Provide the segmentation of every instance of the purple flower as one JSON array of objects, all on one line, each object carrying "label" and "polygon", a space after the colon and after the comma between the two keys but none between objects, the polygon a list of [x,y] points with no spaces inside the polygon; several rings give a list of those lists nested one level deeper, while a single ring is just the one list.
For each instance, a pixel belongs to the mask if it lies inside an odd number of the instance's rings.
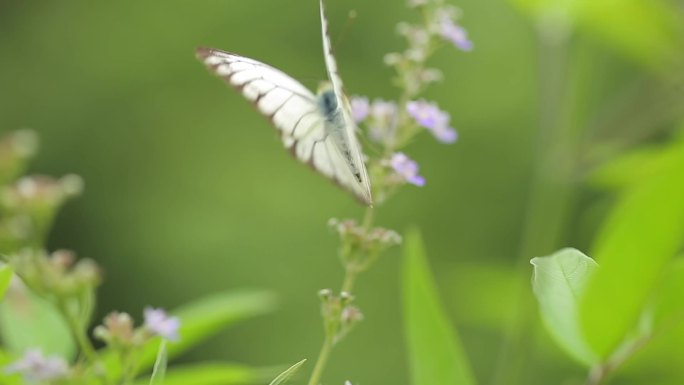
[{"label": "purple flower", "polygon": [[439,34],[445,39],[451,42],[458,48],[464,51],[471,51],[473,48],[473,43],[468,38],[466,30],[460,26],[454,23],[450,17],[442,17],[439,27]]},{"label": "purple flower", "polygon": [[415,119],[417,123],[426,128],[440,141],[444,143],[452,143],[456,141],[457,137],[457,133],[453,128],[449,126],[450,116],[447,112],[440,110],[437,105],[423,100],[407,102],[407,112]]},{"label": "purple flower", "polygon": [[68,373],[68,363],[62,358],[57,356],[45,357],[40,349],[29,349],[25,354],[23,358],[3,368],[7,374],[19,373],[23,376],[26,382],[33,383],[50,381],[65,377]]},{"label": "purple flower", "polygon": [[154,334],[171,341],[175,341],[179,339],[178,330],[180,326],[180,322],[178,318],[168,316],[163,309],[156,309],[148,306],[144,311],[144,323],[146,328]]},{"label": "purple flower", "polygon": [[369,101],[367,97],[356,96],[352,96],[350,101],[352,118],[357,123],[359,123],[366,119],[369,113],[370,109]]},{"label": "purple flower", "polygon": [[402,177],[407,182],[417,186],[421,186],[425,185],[425,179],[418,174],[418,167],[417,163],[409,158],[403,153],[399,152],[394,154],[393,155],[390,162],[392,167],[396,173]]}]

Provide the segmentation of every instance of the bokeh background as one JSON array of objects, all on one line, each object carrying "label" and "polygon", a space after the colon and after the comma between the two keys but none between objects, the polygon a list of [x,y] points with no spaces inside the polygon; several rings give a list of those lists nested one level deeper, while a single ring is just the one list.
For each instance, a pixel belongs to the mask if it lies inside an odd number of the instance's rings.
[{"label": "bokeh background", "polygon": [[[239,53],[273,64],[314,89],[324,75],[317,1],[228,0],[144,2],[130,1],[0,2],[0,131],[29,127],[38,131],[43,145],[30,171],[47,175],[80,174],[86,182],[85,194],[61,211],[49,242],[50,249],[67,248],[97,260],[105,270],[97,318],[114,309],[139,314],[144,305],[174,307],[202,295],[231,288],[267,288],[279,294],[280,308],[274,313],[239,325],[183,357],[183,361],[230,360],[265,367],[316,357],[322,338],[317,290],[341,285],[342,272],[336,256],[337,239],[325,224],[330,217],[359,218],[364,211],[346,194],[293,160],[284,150],[274,130],[237,94],[212,75],[194,57],[194,48],[205,45]],[[425,94],[450,112],[461,139],[454,145],[442,145],[426,134],[407,149],[428,181],[424,188],[408,187],[378,210],[377,224],[402,231],[412,224],[421,228],[444,302],[460,333],[477,376],[484,384],[495,378],[505,334],[517,322],[527,325],[516,371],[524,384],[547,384],[585,377],[585,369],[567,359],[538,325],[535,305],[516,303],[515,292],[530,281],[529,259],[569,245],[586,251],[611,202],[611,192],[592,186],[585,178],[597,165],[632,147],[670,140],[682,116],[682,1],[655,0],[547,1],[459,0],[464,24],[476,46],[469,54],[445,47],[432,62],[444,71],[445,79]],[[390,252],[358,282],[358,302],[367,319],[335,352],[324,382],[341,385],[346,378],[360,384],[407,384],[401,321],[398,273],[400,250]],[[384,54],[404,47],[395,32],[396,22],[416,20],[403,1],[327,1],[333,39],[341,34],[350,9],[359,15],[335,51],[349,93],[391,99],[398,93],[391,83],[392,72],[382,61]],[[627,372],[617,381],[640,383]]]}]

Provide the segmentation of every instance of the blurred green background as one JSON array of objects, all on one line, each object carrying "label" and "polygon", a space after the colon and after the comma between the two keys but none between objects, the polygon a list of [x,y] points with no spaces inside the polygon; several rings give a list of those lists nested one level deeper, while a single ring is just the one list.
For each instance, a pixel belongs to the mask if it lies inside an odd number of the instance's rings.
[{"label": "blurred green background", "polygon": [[[226,359],[262,366],[315,358],[322,339],[316,290],[339,286],[343,275],[336,256],[337,239],[325,225],[330,217],[360,217],[363,209],[344,193],[289,157],[272,128],[237,94],[212,75],[194,57],[194,48],[203,45],[229,50],[273,64],[313,88],[325,77],[317,1],[138,1],[0,2],[0,130],[30,127],[41,133],[41,151],[30,171],[54,175],[77,173],[86,180],[85,194],[61,211],[49,243],[51,249],[68,248],[98,261],[106,272],[97,319],[113,309],[138,314],[146,304],[171,308],[202,295],[226,289],[247,287],[268,288],[280,294],[281,306],[277,312],[231,329],[186,356],[184,360]],[[568,245],[587,250],[610,203],[610,193],[584,182],[591,169],[631,147],[668,140],[684,114],[682,90],[682,1],[547,1],[459,0],[464,24],[476,46],[471,54],[442,49],[433,63],[445,72],[445,80],[425,95],[450,112],[461,138],[458,143],[445,147],[424,134],[407,152],[418,161],[428,182],[424,188],[408,187],[379,210],[377,224],[401,231],[416,224],[422,231],[444,301],[461,334],[478,379],[487,384],[494,377],[505,333],[515,322],[513,297],[520,282],[527,285],[531,271],[527,260]],[[406,384],[398,277],[399,250],[392,251],[360,279],[357,292],[367,320],[336,351],[324,381],[341,385],[346,378],[360,384]],[[327,1],[333,39],[341,33],[350,9],[359,15],[336,52],[348,92],[389,99],[398,94],[390,83],[391,71],[381,63],[385,53],[403,48],[394,24],[416,17],[401,1]],[[585,369],[569,361],[537,326],[536,307],[525,305],[523,319],[533,331],[525,335],[526,360],[520,371],[525,384],[547,384],[585,376]],[[625,374],[622,383],[641,383]]]}]

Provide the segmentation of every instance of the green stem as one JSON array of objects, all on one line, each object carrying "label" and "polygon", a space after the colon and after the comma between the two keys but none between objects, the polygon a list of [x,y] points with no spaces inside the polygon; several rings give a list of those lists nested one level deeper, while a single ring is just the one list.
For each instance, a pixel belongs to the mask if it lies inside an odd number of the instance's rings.
[{"label": "green stem", "polygon": [[318,385],[334,345],[333,342],[333,336],[327,335],[325,339],[317,360],[313,371],[309,380],[308,385]]},{"label": "green stem", "polygon": [[365,212],[363,222],[362,224],[364,231],[368,232],[367,231],[371,228],[374,218],[374,209],[371,207],[367,207]]},{"label": "green stem", "polygon": [[351,294],[352,292],[356,277],[357,273],[356,269],[353,268],[355,267],[347,267],[341,290],[341,292],[345,292]]},{"label": "green stem", "polygon": [[[314,369],[308,382],[308,385],[318,385],[335,343],[335,335],[338,330],[330,330],[327,326],[325,332],[326,334],[324,342],[316,362]],[[360,271],[353,265],[347,265],[345,268],[345,276],[342,283],[341,292],[352,293],[353,287],[357,276]],[[362,224],[364,231],[368,231],[372,226],[374,215],[374,208],[368,207],[365,212]]]},{"label": "green stem", "polygon": [[82,354],[89,363],[94,364],[97,360],[97,356],[95,351],[87,336],[85,331],[80,322],[70,309],[68,305],[62,298],[57,300],[57,308],[62,314],[67,323],[76,342],[79,347]]}]

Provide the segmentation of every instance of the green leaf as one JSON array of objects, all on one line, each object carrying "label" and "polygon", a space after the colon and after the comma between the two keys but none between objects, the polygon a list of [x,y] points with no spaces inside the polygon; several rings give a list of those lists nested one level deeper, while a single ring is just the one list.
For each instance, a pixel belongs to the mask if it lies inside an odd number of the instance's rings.
[{"label": "green leaf", "polygon": [[579,319],[579,312],[580,300],[589,278],[598,266],[592,259],[576,249],[566,248],[546,257],[538,257],[531,260],[534,270],[532,285],[540,307],[541,316],[545,326],[558,345],[578,361],[588,366],[596,363],[596,357],[587,344],[582,334]]},{"label": "green leaf", "polygon": [[[180,341],[169,343],[168,348],[169,359],[175,357],[219,332],[240,321],[270,312],[275,308],[275,298],[270,292],[260,291],[234,291],[215,294],[198,300],[174,310],[170,314],[179,317],[181,325],[179,331]],[[159,348],[160,341],[150,342],[145,346],[141,356],[139,369],[143,371],[149,369],[155,361],[156,355]],[[102,356],[109,373],[115,377],[119,375],[120,369],[116,356],[109,349],[105,348]]]},{"label": "green leaf", "polygon": [[22,286],[21,289],[13,290],[7,293],[5,300],[0,305],[0,335],[6,349],[16,355],[22,355],[27,349],[39,347],[47,354],[55,354],[70,360],[76,352],[75,345],[69,327],[61,315],[52,304],[34,294]]},{"label": "green leaf", "polygon": [[[6,375],[4,372],[0,377],[2,385],[23,385],[26,383],[22,380],[22,376],[18,373],[10,375]],[[12,364],[17,358],[6,351],[0,348],[0,368],[4,368],[8,365]]]},{"label": "green leaf", "polygon": [[[164,385],[241,385],[265,383],[273,375],[271,370],[255,369],[243,365],[224,363],[203,363],[199,364],[176,365],[168,368],[164,380]],[[148,385],[148,379],[143,380],[137,380],[133,385]]]},{"label": "green leaf", "polygon": [[652,318],[649,327],[652,332],[659,333],[666,329],[673,327],[684,321],[684,258],[680,257],[672,262],[667,268],[664,274],[660,279],[661,283],[658,288],[654,302]]},{"label": "green leaf", "polygon": [[618,51],[633,59],[637,62],[653,69],[657,69],[672,64],[672,60],[681,55],[679,44],[681,29],[681,22],[677,16],[678,11],[671,2],[660,0],[592,0],[588,1],[579,1],[582,5],[579,15],[581,25],[587,30],[612,46]]},{"label": "green leaf", "polygon": [[594,186],[601,188],[617,190],[627,188],[648,178],[662,171],[663,167],[667,167],[667,163],[671,157],[673,152],[681,151],[680,146],[671,146],[667,148],[648,146],[627,153],[610,160],[593,171],[589,177],[589,182]]},{"label": "green leaf", "polygon": [[167,344],[164,339],[160,344],[155,363],[154,362],[153,371],[150,380],[149,385],[159,385],[163,384],[168,362],[167,351]]},{"label": "green leaf", "polygon": [[672,152],[659,172],[630,187],[621,199],[602,227],[592,253],[601,266],[590,282],[583,300],[580,313],[584,333],[593,351],[603,358],[608,357],[631,331],[636,329],[638,320],[663,270],[674,256],[684,240],[684,179],[681,174],[684,169],[684,147],[680,146],[680,151]]},{"label": "green leaf", "polygon": [[411,384],[416,385],[434,384],[445,385],[469,385],[475,382],[458,336],[447,317],[438,295],[426,258],[420,234],[417,230],[410,230],[405,239],[403,270],[403,299],[405,330],[411,375]]},{"label": "green leaf", "polygon": [[270,385],[280,385],[286,383],[300,368],[306,361],[306,358],[296,363],[280,374],[274,379],[270,383]]},{"label": "green leaf", "polygon": [[2,301],[8,288],[13,274],[13,270],[9,264],[0,263],[0,302]]}]

